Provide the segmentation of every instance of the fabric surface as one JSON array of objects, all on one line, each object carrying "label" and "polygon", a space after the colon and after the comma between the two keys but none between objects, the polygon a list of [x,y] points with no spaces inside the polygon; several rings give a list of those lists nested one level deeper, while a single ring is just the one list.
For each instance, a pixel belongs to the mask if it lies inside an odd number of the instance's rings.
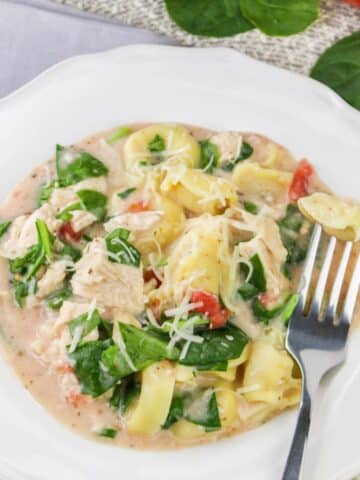
[{"label": "fabric surface", "polygon": [[[63,3],[114,18],[124,23],[148,29],[175,39],[183,45],[208,46],[225,46],[237,49],[255,58],[269,62],[282,67],[302,73],[307,73],[323,51],[337,40],[350,34],[355,31],[360,29],[360,10],[347,5],[340,0],[321,0],[321,18],[303,33],[285,38],[268,37],[255,30],[229,38],[219,39],[212,39],[194,36],[182,31],[168,16],[163,0],[59,0]],[[189,8],[191,8],[191,0],[189,0]]]}]

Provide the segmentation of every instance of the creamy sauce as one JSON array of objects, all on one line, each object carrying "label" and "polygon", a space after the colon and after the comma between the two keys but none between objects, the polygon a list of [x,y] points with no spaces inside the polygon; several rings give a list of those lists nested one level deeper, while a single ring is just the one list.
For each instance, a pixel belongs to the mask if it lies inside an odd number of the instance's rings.
[{"label": "creamy sauce", "polygon": [[[46,309],[42,307],[20,309],[15,306],[9,284],[8,267],[6,259],[0,259],[0,291],[1,301],[0,328],[2,349],[6,358],[17,374],[24,386],[40,404],[47,408],[56,417],[74,431],[101,441],[98,432],[104,428],[116,428],[120,431],[115,439],[105,441],[130,447],[145,448],[171,448],[216,440],[220,437],[225,437],[237,432],[253,428],[257,424],[249,420],[240,422],[239,420],[232,426],[198,439],[183,441],[179,441],[169,432],[163,431],[152,437],[129,434],[123,429],[118,415],[108,408],[106,396],[95,400],[90,397],[72,401],[64,397],[61,383],[63,380],[61,371],[52,370],[38,360],[30,346],[36,339],[39,328],[49,318]],[[11,218],[35,210],[39,187],[54,175],[54,165],[52,160],[48,163],[38,167],[17,185],[0,209],[0,218]],[[255,148],[254,160],[261,163],[267,158],[269,141],[258,135],[248,134],[243,137]],[[103,143],[99,143],[99,139],[109,137],[114,131],[94,135],[80,142],[78,146],[101,158],[101,152],[104,147]],[[295,162],[288,153],[281,155],[281,163],[278,167],[291,172],[294,168]],[[200,128],[190,127],[191,133],[198,139],[207,138],[211,132]],[[360,308],[358,303],[353,325],[360,326]],[[112,146],[121,156],[124,141],[120,141]],[[145,126],[140,124],[131,127],[135,130]],[[316,180],[316,189],[324,187]],[[117,169],[116,161],[110,169]],[[296,278],[292,289],[296,289]]]}]

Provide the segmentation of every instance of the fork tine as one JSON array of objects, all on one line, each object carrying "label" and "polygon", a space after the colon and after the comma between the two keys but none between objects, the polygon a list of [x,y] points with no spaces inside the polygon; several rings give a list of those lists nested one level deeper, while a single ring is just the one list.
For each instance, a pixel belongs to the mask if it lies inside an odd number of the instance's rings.
[{"label": "fork tine", "polygon": [[305,306],[307,294],[311,280],[312,273],[315,262],[322,231],[321,226],[317,223],[314,227],[309,245],[309,247],[305,261],[302,275],[299,283],[299,287],[298,291],[299,295],[299,300],[297,308],[297,312],[298,311],[302,312]]},{"label": "fork tine", "polygon": [[329,321],[333,322],[336,316],[336,312],[344,279],[345,275],[353,244],[351,241],[346,242],[342,257],[340,262],[330,295],[326,316]]},{"label": "fork tine", "polygon": [[326,286],[330,269],[332,262],[334,252],[336,245],[336,237],[332,236],[329,241],[328,246],[324,260],[321,269],[312,302],[309,315],[311,316],[314,315],[318,317],[320,315],[321,307]]},{"label": "fork tine", "polygon": [[347,293],[342,313],[340,317],[340,323],[350,324],[353,315],[358,293],[360,282],[360,255],[357,259],[356,265],[354,270],[352,276]]}]

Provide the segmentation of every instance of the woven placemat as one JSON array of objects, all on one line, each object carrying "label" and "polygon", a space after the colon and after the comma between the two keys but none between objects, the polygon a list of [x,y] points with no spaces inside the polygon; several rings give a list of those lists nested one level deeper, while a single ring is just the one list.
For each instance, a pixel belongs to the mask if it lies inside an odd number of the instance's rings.
[{"label": "woven placemat", "polygon": [[[282,67],[302,73],[308,73],[311,67],[322,52],[337,40],[350,34],[360,29],[360,10],[347,5],[340,0],[321,0],[321,15],[318,21],[301,34],[283,38],[268,37],[256,30],[223,39],[212,39],[190,35],[179,28],[168,16],[163,0],[59,0],[63,3],[82,9],[114,18],[124,23],[148,29],[175,39],[184,45],[205,46],[225,46],[237,49],[255,58],[269,62]],[[191,0],[189,0],[189,8],[191,8]]]}]

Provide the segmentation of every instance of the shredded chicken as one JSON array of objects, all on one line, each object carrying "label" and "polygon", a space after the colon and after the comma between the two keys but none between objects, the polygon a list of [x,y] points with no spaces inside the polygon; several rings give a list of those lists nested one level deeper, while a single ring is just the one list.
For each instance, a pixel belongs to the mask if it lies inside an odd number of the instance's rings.
[{"label": "shredded chicken", "polygon": [[111,232],[115,229],[120,227],[128,229],[132,231],[141,231],[150,229],[160,221],[164,213],[160,211],[145,211],[147,212],[131,213],[125,213],[112,217],[109,221],[104,224],[104,227],[107,232]]},{"label": "shredded chicken", "polygon": [[62,285],[66,275],[67,260],[60,260],[51,264],[43,276],[38,283],[38,288],[36,293],[36,297],[40,298],[44,298],[48,296],[52,292],[60,288]]},{"label": "shredded chicken", "polygon": [[229,132],[221,132],[214,135],[209,140],[216,145],[217,145],[220,153],[220,159],[221,163],[228,161],[235,160],[240,154],[241,149],[242,145],[242,135],[237,132],[227,131]]}]

